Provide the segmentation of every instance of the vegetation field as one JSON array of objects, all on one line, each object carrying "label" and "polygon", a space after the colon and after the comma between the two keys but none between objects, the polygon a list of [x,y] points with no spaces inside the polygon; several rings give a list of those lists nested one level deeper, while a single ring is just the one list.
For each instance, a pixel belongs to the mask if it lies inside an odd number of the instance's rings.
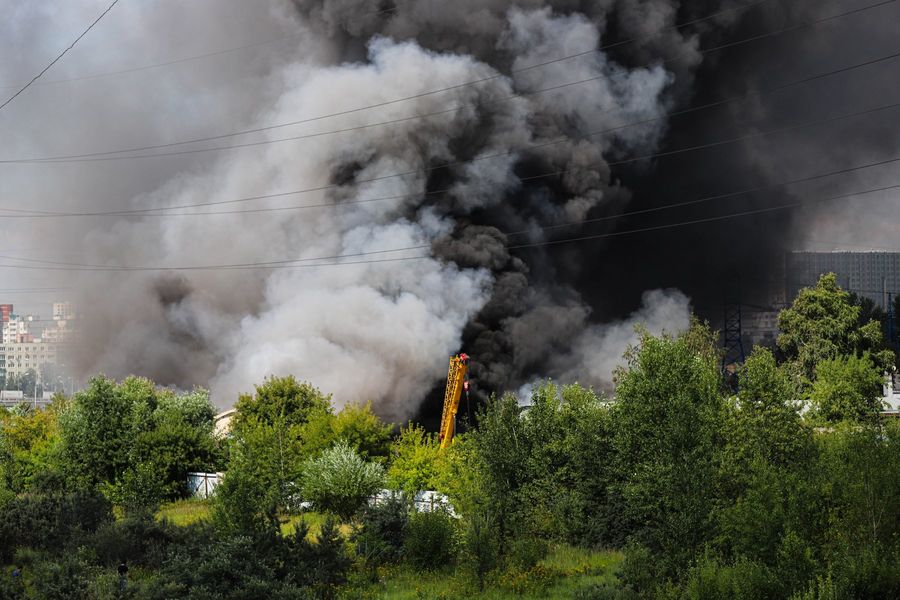
[{"label": "vegetation field", "polygon": [[[0,416],[0,600],[171,600],[447,599],[570,598],[575,600],[774,599],[778,600],[900,599],[900,421],[881,414],[881,374],[895,365],[895,356],[870,308],[839,289],[833,276],[825,276],[780,314],[778,349],[756,348],[743,364],[723,370],[714,332],[698,322],[686,331],[656,336],[644,333],[624,358],[613,398],[580,386],[545,383],[534,389],[526,409],[514,394],[489,397],[449,447],[442,450],[436,436],[413,422],[399,428],[383,422],[368,405],[336,408],[330,396],[289,376],[270,378],[238,399],[229,437],[213,435],[213,409],[205,390],[177,393],[136,377],[117,382],[100,376],[71,398],[59,397],[46,411],[20,406]],[[196,470],[226,472],[212,500],[186,500],[186,474]],[[431,513],[417,510],[412,500],[420,490],[436,490],[443,499]]]}]

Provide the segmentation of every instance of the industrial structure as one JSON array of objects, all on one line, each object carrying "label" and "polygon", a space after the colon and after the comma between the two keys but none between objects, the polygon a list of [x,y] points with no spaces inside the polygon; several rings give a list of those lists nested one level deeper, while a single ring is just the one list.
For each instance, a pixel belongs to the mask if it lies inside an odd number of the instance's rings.
[{"label": "industrial structure", "polygon": [[456,417],[462,392],[465,391],[468,398],[469,384],[467,376],[468,370],[468,355],[461,353],[450,358],[447,382],[441,420],[439,436],[441,449],[445,449],[451,444],[456,428]]}]

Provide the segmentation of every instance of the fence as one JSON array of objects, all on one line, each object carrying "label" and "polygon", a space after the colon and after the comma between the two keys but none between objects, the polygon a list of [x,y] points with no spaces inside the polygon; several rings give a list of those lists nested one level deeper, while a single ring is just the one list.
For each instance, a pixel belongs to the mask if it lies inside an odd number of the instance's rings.
[{"label": "fence", "polygon": [[201,473],[188,473],[188,486],[190,495],[200,498],[208,498],[213,494],[215,489],[221,481],[223,473]]}]

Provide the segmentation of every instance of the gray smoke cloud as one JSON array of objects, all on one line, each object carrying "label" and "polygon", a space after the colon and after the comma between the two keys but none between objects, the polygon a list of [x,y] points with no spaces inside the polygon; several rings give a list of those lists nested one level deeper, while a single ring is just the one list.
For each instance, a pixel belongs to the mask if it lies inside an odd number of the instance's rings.
[{"label": "gray smoke cloud", "polygon": [[[582,226],[582,220],[647,205],[647,199],[629,183],[637,175],[653,182],[656,164],[637,165],[625,179],[607,163],[664,148],[672,129],[665,112],[687,104],[725,68],[700,53],[701,40],[717,41],[745,24],[743,14],[729,13],[683,30],[671,25],[735,6],[736,2],[706,2],[684,7],[674,0],[497,0],[419,1],[299,0],[259,4],[233,0],[198,0],[190,3],[122,4],[37,86],[0,114],[5,158],[92,152],[256,128],[385,103],[376,108],[225,140],[180,146],[176,151],[264,140],[272,143],[239,149],[136,160],[0,166],[3,206],[41,210],[122,210],[216,202],[317,187],[319,191],[174,212],[197,213],[264,208],[274,212],[31,220],[10,235],[10,245],[32,249],[30,258],[96,265],[196,266],[294,260],[375,252],[338,266],[212,270],[49,271],[1,266],[12,280],[32,286],[52,281],[75,286],[84,320],[74,365],[83,376],[99,371],[118,377],[134,372],[176,385],[208,384],[222,407],[269,375],[295,374],[334,394],[338,403],[372,400],[382,416],[408,419],[445,376],[447,356],[463,349],[473,356],[472,375],[479,392],[513,390],[541,376],[608,387],[612,368],[642,322],[654,331],[688,326],[688,296],[674,290],[645,292],[678,284],[663,277],[643,282],[632,251],[570,244],[510,248],[617,230],[616,220]],[[26,4],[0,0],[9,17],[0,44],[0,82],[24,81],[101,8],[95,2]],[[232,53],[107,77],[50,83],[269,40]],[[774,179],[781,161],[761,146],[748,145],[742,160]],[[531,65],[629,38],[635,41],[534,70]],[[648,249],[656,268],[669,271],[684,260],[681,246],[664,255]],[[785,16],[771,7],[748,13],[767,24]],[[770,109],[743,106],[739,118],[766,118]],[[292,141],[275,140],[350,128],[356,130]],[[633,278],[609,275],[610,268],[632,271]]]}]

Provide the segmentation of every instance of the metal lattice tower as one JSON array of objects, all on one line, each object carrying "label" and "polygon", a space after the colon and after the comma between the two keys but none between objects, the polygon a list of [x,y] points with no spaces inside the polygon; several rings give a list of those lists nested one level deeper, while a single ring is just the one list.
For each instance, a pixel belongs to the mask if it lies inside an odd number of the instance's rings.
[{"label": "metal lattice tower", "polygon": [[742,339],[742,328],[741,303],[735,303],[733,304],[727,304],[725,308],[724,343],[723,368],[736,363],[743,363],[745,359],[745,354]]},{"label": "metal lattice tower", "polygon": [[744,363],[745,355],[743,343],[741,299],[740,282],[738,281],[730,294],[726,292],[724,311],[723,344],[724,351],[722,361],[723,372],[734,371],[734,366]]}]

